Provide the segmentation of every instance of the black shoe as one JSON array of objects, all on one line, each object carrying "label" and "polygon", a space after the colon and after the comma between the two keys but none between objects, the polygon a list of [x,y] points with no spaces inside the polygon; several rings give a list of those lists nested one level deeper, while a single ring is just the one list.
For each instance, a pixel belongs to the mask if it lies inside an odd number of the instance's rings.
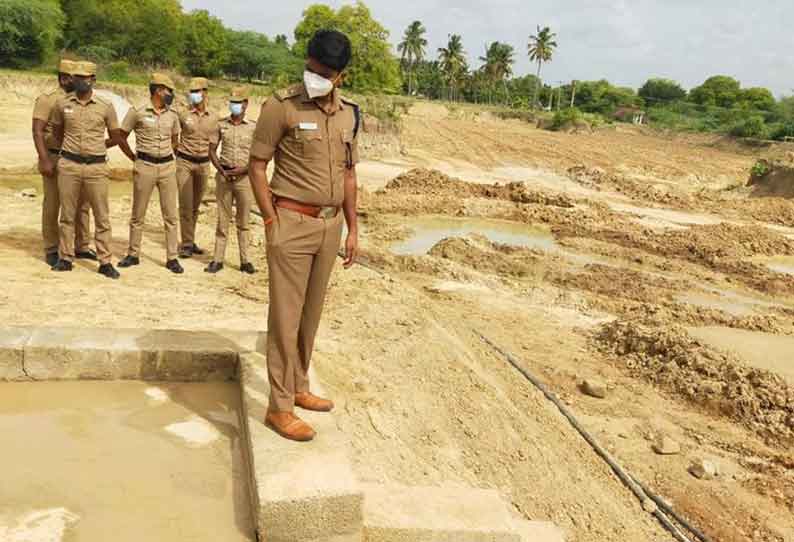
[{"label": "black shoe", "polygon": [[246,263],[241,264],[240,269],[241,272],[249,274],[253,274],[257,273],[255,268],[250,262],[246,262]]},{"label": "black shoe", "polygon": [[120,273],[112,266],[114,265],[108,263],[108,264],[101,264],[98,270],[98,273],[112,279],[117,279],[120,277]]},{"label": "black shoe", "polygon": [[59,254],[56,252],[46,253],[45,259],[46,263],[51,267],[53,267],[58,263],[59,259]]},{"label": "black shoe", "polygon": [[122,268],[126,268],[128,267],[140,265],[140,261],[139,257],[133,257],[135,256],[126,255],[117,265]]},{"label": "black shoe", "polygon": [[98,258],[96,252],[90,249],[89,250],[75,253],[75,257],[78,259],[83,259],[95,261],[98,261]]},{"label": "black shoe", "polygon": [[193,255],[204,255],[205,251],[202,249],[197,246],[199,245],[193,244],[191,250]]},{"label": "black shoe", "polygon": [[62,272],[72,271],[73,267],[72,262],[63,259],[59,259],[59,260],[52,268],[53,271]]},{"label": "black shoe", "polygon": [[184,273],[184,270],[180,264],[177,259],[172,259],[167,262],[165,267],[172,272],[176,274],[180,274]]},{"label": "black shoe", "polygon": [[223,263],[213,261],[205,268],[205,272],[212,273],[216,273],[223,269]]},{"label": "black shoe", "polygon": [[192,257],[193,253],[192,247],[182,247],[179,251],[179,257],[184,259]]}]

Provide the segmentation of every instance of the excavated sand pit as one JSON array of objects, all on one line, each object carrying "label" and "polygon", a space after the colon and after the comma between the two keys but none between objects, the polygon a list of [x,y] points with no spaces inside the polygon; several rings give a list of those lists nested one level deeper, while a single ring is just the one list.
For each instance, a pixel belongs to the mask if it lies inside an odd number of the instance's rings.
[{"label": "excavated sand pit", "polygon": [[249,497],[248,478],[242,446],[239,390],[231,383],[82,382],[26,382],[0,383],[0,434],[5,435],[0,451],[0,461],[5,467],[0,492],[0,540],[7,542],[125,542],[187,540],[198,542],[250,542],[255,540]]}]

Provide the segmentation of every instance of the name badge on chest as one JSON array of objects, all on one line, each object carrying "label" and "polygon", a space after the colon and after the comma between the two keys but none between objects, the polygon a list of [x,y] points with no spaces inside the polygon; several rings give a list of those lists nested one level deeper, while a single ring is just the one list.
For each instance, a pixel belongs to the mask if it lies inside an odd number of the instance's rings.
[{"label": "name badge on chest", "polygon": [[317,130],[318,128],[318,124],[314,122],[303,122],[299,123],[299,129],[302,130]]}]

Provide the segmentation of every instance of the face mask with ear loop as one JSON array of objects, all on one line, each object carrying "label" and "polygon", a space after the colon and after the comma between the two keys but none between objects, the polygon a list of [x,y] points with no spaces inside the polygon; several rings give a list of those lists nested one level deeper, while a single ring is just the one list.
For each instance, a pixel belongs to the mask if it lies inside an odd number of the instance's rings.
[{"label": "face mask with ear loop", "polygon": [[200,92],[190,92],[189,99],[190,97],[190,102],[194,105],[198,105],[203,102],[203,94]]},{"label": "face mask with ear loop", "polygon": [[332,92],[334,88],[334,82],[308,70],[304,70],[304,83],[309,97],[313,99],[326,96]]},{"label": "face mask with ear loop", "polygon": [[230,102],[229,106],[230,112],[233,116],[238,117],[242,114],[243,110],[243,103],[235,102]]}]

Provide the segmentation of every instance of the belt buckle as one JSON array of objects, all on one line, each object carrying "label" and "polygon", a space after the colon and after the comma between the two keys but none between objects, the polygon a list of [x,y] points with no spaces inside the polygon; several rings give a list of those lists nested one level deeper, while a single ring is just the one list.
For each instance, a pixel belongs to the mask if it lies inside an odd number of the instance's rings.
[{"label": "belt buckle", "polygon": [[337,215],[338,209],[337,207],[329,206],[324,206],[326,207],[321,207],[320,211],[318,215],[319,218],[328,219],[334,218]]}]

